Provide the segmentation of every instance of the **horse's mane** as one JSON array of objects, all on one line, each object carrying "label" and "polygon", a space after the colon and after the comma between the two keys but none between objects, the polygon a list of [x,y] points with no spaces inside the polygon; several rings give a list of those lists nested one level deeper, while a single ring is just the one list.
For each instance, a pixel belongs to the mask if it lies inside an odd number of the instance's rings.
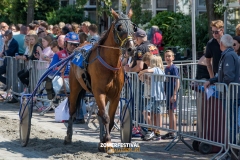
[{"label": "horse's mane", "polygon": [[100,39],[98,43],[98,45],[102,45],[108,37],[109,33],[111,29],[112,25],[111,26],[104,34]]},{"label": "horse's mane", "polygon": [[[95,50],[96,49],[98,45],[103,45],[103,44],[108,37],[109,34],[113,24],[115,21],[111,24],[110,28],[105,32],[107,33],[104,33],[104,34],[96,44],[93,48],[92,50]],[[119,13],[119,18],[128,18],[128,16],[123,14],[122,12],[120,15]]]}]

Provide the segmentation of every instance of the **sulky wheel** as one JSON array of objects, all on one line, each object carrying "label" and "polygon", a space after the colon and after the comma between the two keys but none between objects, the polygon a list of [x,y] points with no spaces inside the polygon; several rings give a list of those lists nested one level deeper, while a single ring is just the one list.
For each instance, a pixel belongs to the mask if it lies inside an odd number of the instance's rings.
[{"label": "sulky wheel", "polygon": [[[30,106],[34,104],[30,101],[26,106],[26,100],[24,100],[20,113],[20,118],[22,115],[22,121],[20,121],[19,129],[20,135],[20,142],[22,147],[28,146],[27,145],[28,141],[29,141],[31,126],[32,109],[32,106]],[[25,107],[25,111],[24,109]]]},{"label": "sulky wheel", "polygon": [[208,154],[212,152],[212,145],[204,143],[200,143],[199,148],[200,153],[204,154]]},{"label": "sulky wheel", "polygon": [[195,141],[195,139],[192,143],[192,146],[195,151],[199,151],[199,146],[200,142],[199,141]]},{"label": "sulky wheel", "polygon": [[[123,108],[122,108],[120,120],[120,128],[121,142],[124,143],[131,143],[132,133],[132,117],[130,109],[125,104]],[[125,109],[126,111],[125,115],[124,116]]]}]

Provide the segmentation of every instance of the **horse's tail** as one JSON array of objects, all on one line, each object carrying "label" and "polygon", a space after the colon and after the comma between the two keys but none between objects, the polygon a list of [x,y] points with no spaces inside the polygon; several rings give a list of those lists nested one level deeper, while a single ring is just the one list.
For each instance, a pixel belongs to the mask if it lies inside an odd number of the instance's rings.
[{"label": "horse's tail", "polygon": [[77,100],[76,106],[77,114],[80,112],[78,110],[81,108],[79,107],[83,107],[83,106],[85,102],[84,103],[84,98],[86,94],[86,90],[82,89],[79,94]]}]

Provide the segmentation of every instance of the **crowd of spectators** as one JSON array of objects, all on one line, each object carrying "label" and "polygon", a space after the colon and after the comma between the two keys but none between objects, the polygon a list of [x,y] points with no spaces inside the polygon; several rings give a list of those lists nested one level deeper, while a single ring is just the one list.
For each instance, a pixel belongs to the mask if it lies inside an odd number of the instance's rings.
[{"label": "crowd of spectators", "polygon": [[[27,25],[17,24],[12,24],[10,25],[4,22],[1,22],[0,27],[0,58],[3,58],[3,64],[0,68],[0,82],[2,82],[2,90],[6,91],[8,89],[6,75],[7,64],[7,60],[5,56],[15,57],[17,59],[24,61],[46,61],[44,68],[48,68],[54,57],[57,53],[63,51],[66,47],[67,40],[66,42],[66,37],[69,33],[77,35],[81,40],[81,42],[74,45],[75,48],[84,44],[89,43],[93,44],[97,42],[99,38],[98,29],[96,25],[86,21],[80,24],[74,23],[70,24],[66,24],[63,22],[58,23],[60,24],[50,25],[46,21],[36,20],[31,23]],[[26,93],[27,89],[29,86],[29,73],[31,69],[28,67],[18,72],[17,75],[20,81],[23,83],[24,87],[23,93]],[[37,104],[40,111],[44,110],[49,104],[39,102]],[[14,103],[19,102],[14,98],[8,103]]]}]

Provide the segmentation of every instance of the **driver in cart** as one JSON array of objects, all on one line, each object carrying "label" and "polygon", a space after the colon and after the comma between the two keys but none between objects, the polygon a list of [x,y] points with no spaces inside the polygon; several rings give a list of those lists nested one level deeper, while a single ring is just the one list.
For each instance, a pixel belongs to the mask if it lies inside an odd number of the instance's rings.
[{"label": "driver in cart", "polygon": [[[65,93],[65,94],[70,92],[69,87],[69,80],[68,82],[70,67],[70,63],[72,62],[69,62],[67,66],[66,66],[61,70],[59,74],[57,74],[54,78],[53,76],[56,72],[58,69],[59,68],[54,69],[52,73],[50,73],[46,79],[46,81],[45,88],[47,92],[47,96],[49,100],[55,99],[56,101],[56,95],[60,93],[61,92]],[[50,64],[49,68],[51,67],[60,61],[66,58],[73,53],[76,48],[78,47],[80,42],[79,35],[73,32],[70,32],[66,34],[64,41],[64,48],[63,50],[56,53],[54,55]],[[84,114],[86,114],[86,107],[85,103],[82,103],[81,109],[78,111],[77,112],[77,117],[75,123],[79,124],[81,123],[85,123],[84,118]]]}]

